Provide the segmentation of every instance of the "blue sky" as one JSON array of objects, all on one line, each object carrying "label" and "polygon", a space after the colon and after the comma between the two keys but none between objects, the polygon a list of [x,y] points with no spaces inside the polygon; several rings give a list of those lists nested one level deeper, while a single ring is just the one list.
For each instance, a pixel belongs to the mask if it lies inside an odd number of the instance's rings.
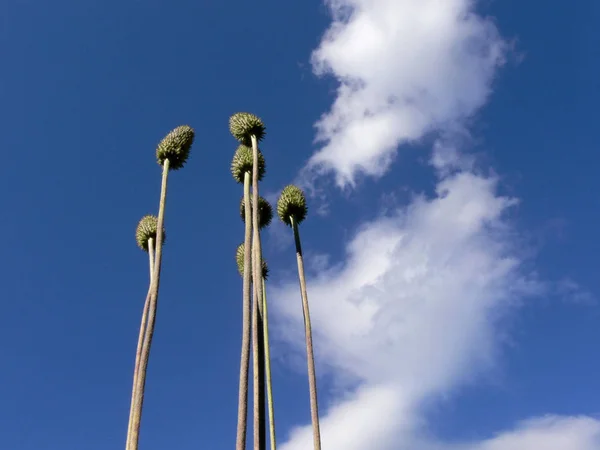
[{"label": "blue sky", "polygon": [[[34,2],[7,0],[0,5],[0,90],[1,148],[7,160],[0,173],[3,194],[0,338],[0,448],[9,450],[106,449],[124,446],[137,329],[147,285],[147,260],[134,243],[135,226],[143,215],[156,212],[161,173],[154,156],[156,144],[171,128],[189,123],[197,132],[188,166],[171,176],[166,216],[167,233],[157,328],[150,361],[141,443],[143,449],[230,449],[234,442],[241,324],[240,280],[232,257],[243,233],[238,208],[241,191],[228,172],[236,144],[227,129],[228,116],[244,109],[263,117],[269,131],[263,146],[268,168],[262,191],[269,199],[292,180],[310,191],[310,215],[301,228],[309,272],[309,297],[313,310],[324,446],[329,449],[505,450],[509,449],[600,450],[598,327],[597,229],[599,205],[594,181],[598,164],[595,108],[600,100],[598,51],[600,6],[591,0],[580,0],[578,11],[564,2],[359,0],[248,3],[136,0]],[[265,254],[272,272],[268,295],[272,304],[274,376],[278,439],[283,450],[309,449],[309,418],[299,300],[290,231],[278,223],[265,233]]]}]

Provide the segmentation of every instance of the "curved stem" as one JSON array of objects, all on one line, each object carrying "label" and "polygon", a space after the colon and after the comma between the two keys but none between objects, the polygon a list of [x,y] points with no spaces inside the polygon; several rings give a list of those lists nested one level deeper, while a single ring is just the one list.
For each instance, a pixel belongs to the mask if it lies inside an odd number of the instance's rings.
[{"label": "curved stem", "polygon": [[147,297],[144,304],[138,340],[136,352],[133,381],[132,394],[126,443],[126,450],[129,449],[130,445],[131,433],[136,392],[139,369],[143,343],[143,339],[145,334],[147,318],[149,308],[150,290],[154,268],[154,239],[149,237],[148,244],[150,276],[150,285]]},{"label": "curved stem", "polygon": [[238,401],[238,415],[236,445],[236,450],[244,450],[246,446],[247,420],[248,387],[251,332],[251,266],[251,247],[252,229],[250,199],[250,172],[244,173],[244,189],[245,223],[244,258],[243,277],[243,313],[242,336],[242,345],[240,363],[240,375]]},{"label": "curved stem", "polygon": [[312,420],[314,448],[316,450],[320,450],[321,446],[319,417],[318,412],[317,389],[316,376],[312,338],[312,332],[307,294],[301,243],[299,234],[298,225],[294,217],[292,215],[290,218],[293,229],[296,248],[298,271],[302,301],[304,318],[307,358],[310,399],[311,419]]},{"label": "curved stem", "polygon": [[269,418],[270,442],[270,450],[276,450],[275,420],[274,413],[274,406],[272,388],[270,352],[268,325],[268,316],[267,299],[265,281],[264,277],[262,278],[263,294],[262,304],[263,308],[263,325],[264,347],[265,370],[266,374],[267,394],[267,399]]},{"label": "curved stem", "polygon": [[[252,251],[253,281],[253,285],[258,312],[262,316],[262,283],[257,280],[262,280],[262,256],[259,222],[258,217],[259,211],[258,200],[259,202],[258,143],[256,136],[252,134],[251,138],[253,153],[253,161],[252,182],[253,186],[252,201],[252,218],[253,232]],[[261,373],[264,368],[264,360],[260,359],[257,361],[259,370],[254,375],[254,379],[257,384],[256,386],[254,410],[254,450],[266,450],[266,442],[264,400],[264,376],[261,381]],[[257,326],[256,337],[262,339],[262,328],[259,327],[259,320],[261,317],[257,317],[256,324],[253,320],[253,327]],[[259,345],[257,357],[260,355],[262,346]]]},{"label": "curved stem", "polygon": [[139,434],[144,397],[145,384],[151,344],[154,332],[157,309],[158,291],[159,291],[162,255],[163,231],[167,189],[167,183],[169,167],[169,159],[165,159],[163,169],[161,192],[157,225],[157,237],[154,272],[151,284],[148,322],[143,344],[143,348],[141,356],[135,402],[130,445],[130,450],[137,450],[139,442]]}]

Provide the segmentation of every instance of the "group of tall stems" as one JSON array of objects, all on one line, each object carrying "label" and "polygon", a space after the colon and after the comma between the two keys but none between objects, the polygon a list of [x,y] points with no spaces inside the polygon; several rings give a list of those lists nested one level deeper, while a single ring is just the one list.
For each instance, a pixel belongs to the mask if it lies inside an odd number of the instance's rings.
[{"label": "group of tall stems", "polygon": [[[231,165],[232,175],[237,182],[243,185],[243,195],[240,207],[241,218],[244,222],[244,242],[237,248],[236,260],[242,279],[242,342],[241,346],[236,450],[246,450],[250,357],[252,353],[253,395],[253,450],[266,450],[267,410],[268,416],[270,450],[276,450],[276,434],[270,356],[267,294],[265,282],[268,276],[268,267],[262,256],[261,229],[269,225],[273,216],[272,206],[259,194],[259,183],[265,175],[265,159],[258,146],[265,136],[265,128],[261,119],[252,114],[243,112],[232,115],[229,121],[230,132],[239,143]],[[164,222],[168,172],[185,166],[194,138],[194,130],[188,126],[180,126],[169,133],[159,144],[156,152],[157,160],[163,170],[158,216],[148,215],[141,218],[136,231],[137,245],[149,254],[150,277],[149,288],[143,309],[136,353],[126,450],[137,450],[138,446],[147,369],[156,316],[162,257],[162,247],[165,240]],[[306,199],[302,190],[292,184],[283,189],[277,203],[277,214],[284,223],[292,228],[295,244],[305,330],[310,404],[314,449],[321,450],[316,377],[310,317],[299,228],[307,213]]]}]

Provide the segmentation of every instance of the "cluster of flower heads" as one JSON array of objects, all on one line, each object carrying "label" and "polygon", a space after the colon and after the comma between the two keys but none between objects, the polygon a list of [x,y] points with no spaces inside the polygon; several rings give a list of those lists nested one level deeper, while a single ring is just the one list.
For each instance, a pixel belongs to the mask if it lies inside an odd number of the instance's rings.
[{"label": "cluster of flower heads", "polygon": [[[179,170],[184,166],[189,156],[190,150],[194,140],[195,134],[194,130],[189,126],[183,125],[174,129],[170,132],[161,140],[157,146],[156,155],[158,164],[164,166],[165,160],[169,159],[169,170]],[[136,229],[136,241],[138,246],[143,250],[147,252],[149,248],[148,244],[150,239],[156,241],[157,235],[158,220],[156,216],[152,215],[146,215],[140,220]],[[166,240],[166,234],[163,226],[163,244]]]},{"label": "cluster of flower heads", "polygon": [[[261,141],[266,133],[264,124],[260,118],[250,113],[242,112],[231,116],[229,123],[230,132],[240,144],[235,152],[231,165],[231,173],[236,182],[243,183],[246,172],[252,174],[253,158],[251,136],[255,136],[257,141]],[[169,132],[158,144],[156,152],[157,162],[162,166],[167,158],[170,170],[177,170],[182,168],[187,161],[194,138],[194,131],[190,126],[182,125]],[[302,190],[294,185],[288,185],[282,191],[277,203],[277,215],[287,226],[292,226],[293,220],[297,225],[305,219],[307,212],[306,198]],[[141,219],[136,230],[136,242],[141,249],[148,252],[148,242],[150,238],[156,239],[157,218],[148,214]],[[264,228],[271,223],[273,215],[272,207],[266,199],[259,197],[259,216],[260,228]],[[266,172],[265,158],[259,149],[258,154],[258,179],[262,180]],[[243,198],[240,204],[240,215],[245,221],[245,208]],[[163,229],[163,236],[166,236]]]}]

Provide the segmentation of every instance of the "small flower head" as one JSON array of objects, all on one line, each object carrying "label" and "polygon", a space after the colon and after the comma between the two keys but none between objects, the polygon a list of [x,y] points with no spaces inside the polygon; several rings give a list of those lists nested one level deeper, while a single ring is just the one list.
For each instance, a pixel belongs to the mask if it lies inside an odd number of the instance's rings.
[{"label": "small flower head", "polygon": [[292,226],[291,218],[292,216],[297,224],[301,223],[305,219],[307,212],[307,208],[305,195],[301,189],[294,185],[288,185],[283,189],[277,204],[277,213],[281,220],[286,224]]},{"label": "small flower head", "polygon": [[176,128],[166,135],[157,147],[156,154],[158,164],[162,166],[164,163],[165,159],[169,159],[169,168],[172,170],[177,170],[182,168],[187,161],[192,144],[194,140],[194,131],[191,127],[184,125]]},{"label": "small flower head", "polygon": [[261,119],[251,113],[243,112],[233,114],[230,118],[229,123],[230,131],[234,138],[244,145],[251,146],[251,136],[254,135],[258,141],[263,140],[265,133],[265,127]]},{"label": "small flower head", "polygon": [[[246,172],[250,172],[252,175],[253,163],[253,153],[252,148],[244,145],[240,145],[234,155],[231,165],[231,171],[234,178],[238,183],[244,183],[244,176]],[[258,179],[261,180],[265,173],[265,161],[263,156],[259,149],[258,154]]]},{"label": "small flower head", "polygon": [[[267,227],[271,223],[273,215],[273,211],[271,206],[269,202],[263,197],[259,197],[258,204],[258,212],[259,228],[261,229]],[[240,205],[240,216],[245,223],[245,209],[244,198],[242,197]]]},{"label": "small flower head", "polygon": [[[136,231],[136,241],[138,246],[143,250],[147,252],[149,248],[148,247],[148,242],[150,238],[156,241],[157,235],[157,228],[158,220],[156,216],[151,215],[147,215],[142,218],[138,224]],[[166,240],[166,233],[163,227],[163,244]]]},{"label": "small flower head", "polygon": [[[244,246],[244,242],[237,247],[236,254],[236,261],[239,273],[243,277],[244,263],[244,257],[245,253]],[[267,264],[263,258],[262,263],[262,275],[265,280],[268,278],[268,274],[269,272]],[[252,275],[251,278],[252,280]]]}]

